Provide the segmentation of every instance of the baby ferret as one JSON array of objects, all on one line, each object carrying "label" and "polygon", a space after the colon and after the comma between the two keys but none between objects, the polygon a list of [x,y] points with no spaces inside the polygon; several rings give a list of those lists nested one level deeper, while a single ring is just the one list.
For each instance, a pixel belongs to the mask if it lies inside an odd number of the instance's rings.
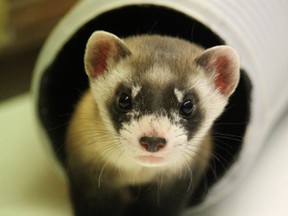
[{"label": "baby ferret", "polygon": [[89,77],[90,87],[81,99],[75,110],[68,128],[66,143],[67,169],[70,185],[71,198],[76,216],[175,216],[180,214],[187,204],[196,188],[200,178],[204,175],[212,154],[212,143],[211,127],[216,119],[224,110],[230,96],[234,91],[239,81],[239,57],[235,50],[228,46],[218,46],[205,50],[198,46],[182,39],[172,37],[155,35],[142,35],[121,39],[110,33],[102,31],[95,31],[87,42],[84,60],[86,73]]}]

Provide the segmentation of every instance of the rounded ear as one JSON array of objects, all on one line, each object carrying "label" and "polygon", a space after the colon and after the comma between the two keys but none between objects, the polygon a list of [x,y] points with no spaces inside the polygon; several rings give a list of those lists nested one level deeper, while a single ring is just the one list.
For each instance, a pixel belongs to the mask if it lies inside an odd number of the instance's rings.
[{"label": "rounded ear", "polygon": [[84,60],[86,74],[87,74],[89,78],[94,78],[113,68],[121,59],[126,57],[131,54],[131,53],[122,40],[116,36],[110,33],[103,31],[95,31],[90,37],[86,45]]},{"label": "rounded ear", "polygon": [[221,94],[228,97],[233,93],[237,86],[240,78],[240,64],[239,57],[236,51],[232,47],[226,46],[217,46],[210,48],[203,52],[200,56],[195,59],[196,65],[202,67],[209,77],[212,77],[215,85],[216,89],[218,89]]}]

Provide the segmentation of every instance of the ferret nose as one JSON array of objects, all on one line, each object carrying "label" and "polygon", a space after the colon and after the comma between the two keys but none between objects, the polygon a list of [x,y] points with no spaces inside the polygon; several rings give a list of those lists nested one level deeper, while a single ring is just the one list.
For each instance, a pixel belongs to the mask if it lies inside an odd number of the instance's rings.
[{"label": "ferret nose", "polygon": [[161,149],[165,147],[166,143],[167,142],[165,138],[159,137],[150,137],[145,136],[141,137],[139,141],[140,141],[140,145],[146,149],[146,151],[151,152],[157,152]]}]

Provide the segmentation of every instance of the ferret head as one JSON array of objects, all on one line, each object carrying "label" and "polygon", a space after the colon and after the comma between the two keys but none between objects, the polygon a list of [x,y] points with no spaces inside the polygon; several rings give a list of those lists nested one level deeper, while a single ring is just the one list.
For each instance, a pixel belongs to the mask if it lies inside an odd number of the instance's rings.
[{"label": "ferret head", "polygon": [[201,160],[201,150],[211,151],[203,142],[216,118],[222,113],[230,96],[236,88],[239,78],[239,59],[237,53],[229,46],[218,46],[205,50],[193,44],[177,38],[158,36],[137,36],[122,40],[112,34],[98,30],[89,38],[85,55],[85,69],[90,81],[90,85],[103,122],[113,138],[113,144],[118,146],[116,151],[121,152],[117,161],[128,166],[135,164],[146,167],[160,167],[172,165],[186,166],[195,160]]}]

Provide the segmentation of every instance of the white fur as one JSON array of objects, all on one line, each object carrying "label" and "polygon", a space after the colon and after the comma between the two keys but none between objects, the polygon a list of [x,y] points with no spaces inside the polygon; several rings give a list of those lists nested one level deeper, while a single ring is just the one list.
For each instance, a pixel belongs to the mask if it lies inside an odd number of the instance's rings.
[{"label": "white fur", "polygon": [[135,98],[138,94],[140,91],[142,87],[138,85],[134,86],[132,88],[132,96],[131,94],[132,98]]},{"label": "white fur", "polygon": [[174,93],[179,103],[183,102],[184,94],[184,92],[179,90],[180,89],[175,88],[174,91]]},{"label": "white fur", "polygon": [[[187,160],[191,160],[193,156],[191,152],[188,153],[190,154],[189,159],[183,156],[186,148],[189,144],[195,151],[198,147],[198,142],[194,140],[193,143],[189,143],[184,128],[179,125],[181,124],[172,123],[168,117],[164,116],[147,115],[142,117],[138,120],[132,120],[131,123],[124,125],[123,129],[120,132],[120,142],[124,152],[123,156],[123,160],[121,164],[122,167],[127,167],[127,162],[124,158],[128,158],[133,161],[140,166],[149,167],[163,167],[167,166],[169,169],[174,166],[178,166],[183,168],[183,164],[187,163]],[[140,145],[139,140],[142,136],[160,137],[165,138],[167,142],[165,147],[157,152],[152,153],[147,151]],[[142,156],[148,157],[153,156],[158,158],[162,158],[163,160],[155,162],[150,160],[144,161],[138,158]]]}]

